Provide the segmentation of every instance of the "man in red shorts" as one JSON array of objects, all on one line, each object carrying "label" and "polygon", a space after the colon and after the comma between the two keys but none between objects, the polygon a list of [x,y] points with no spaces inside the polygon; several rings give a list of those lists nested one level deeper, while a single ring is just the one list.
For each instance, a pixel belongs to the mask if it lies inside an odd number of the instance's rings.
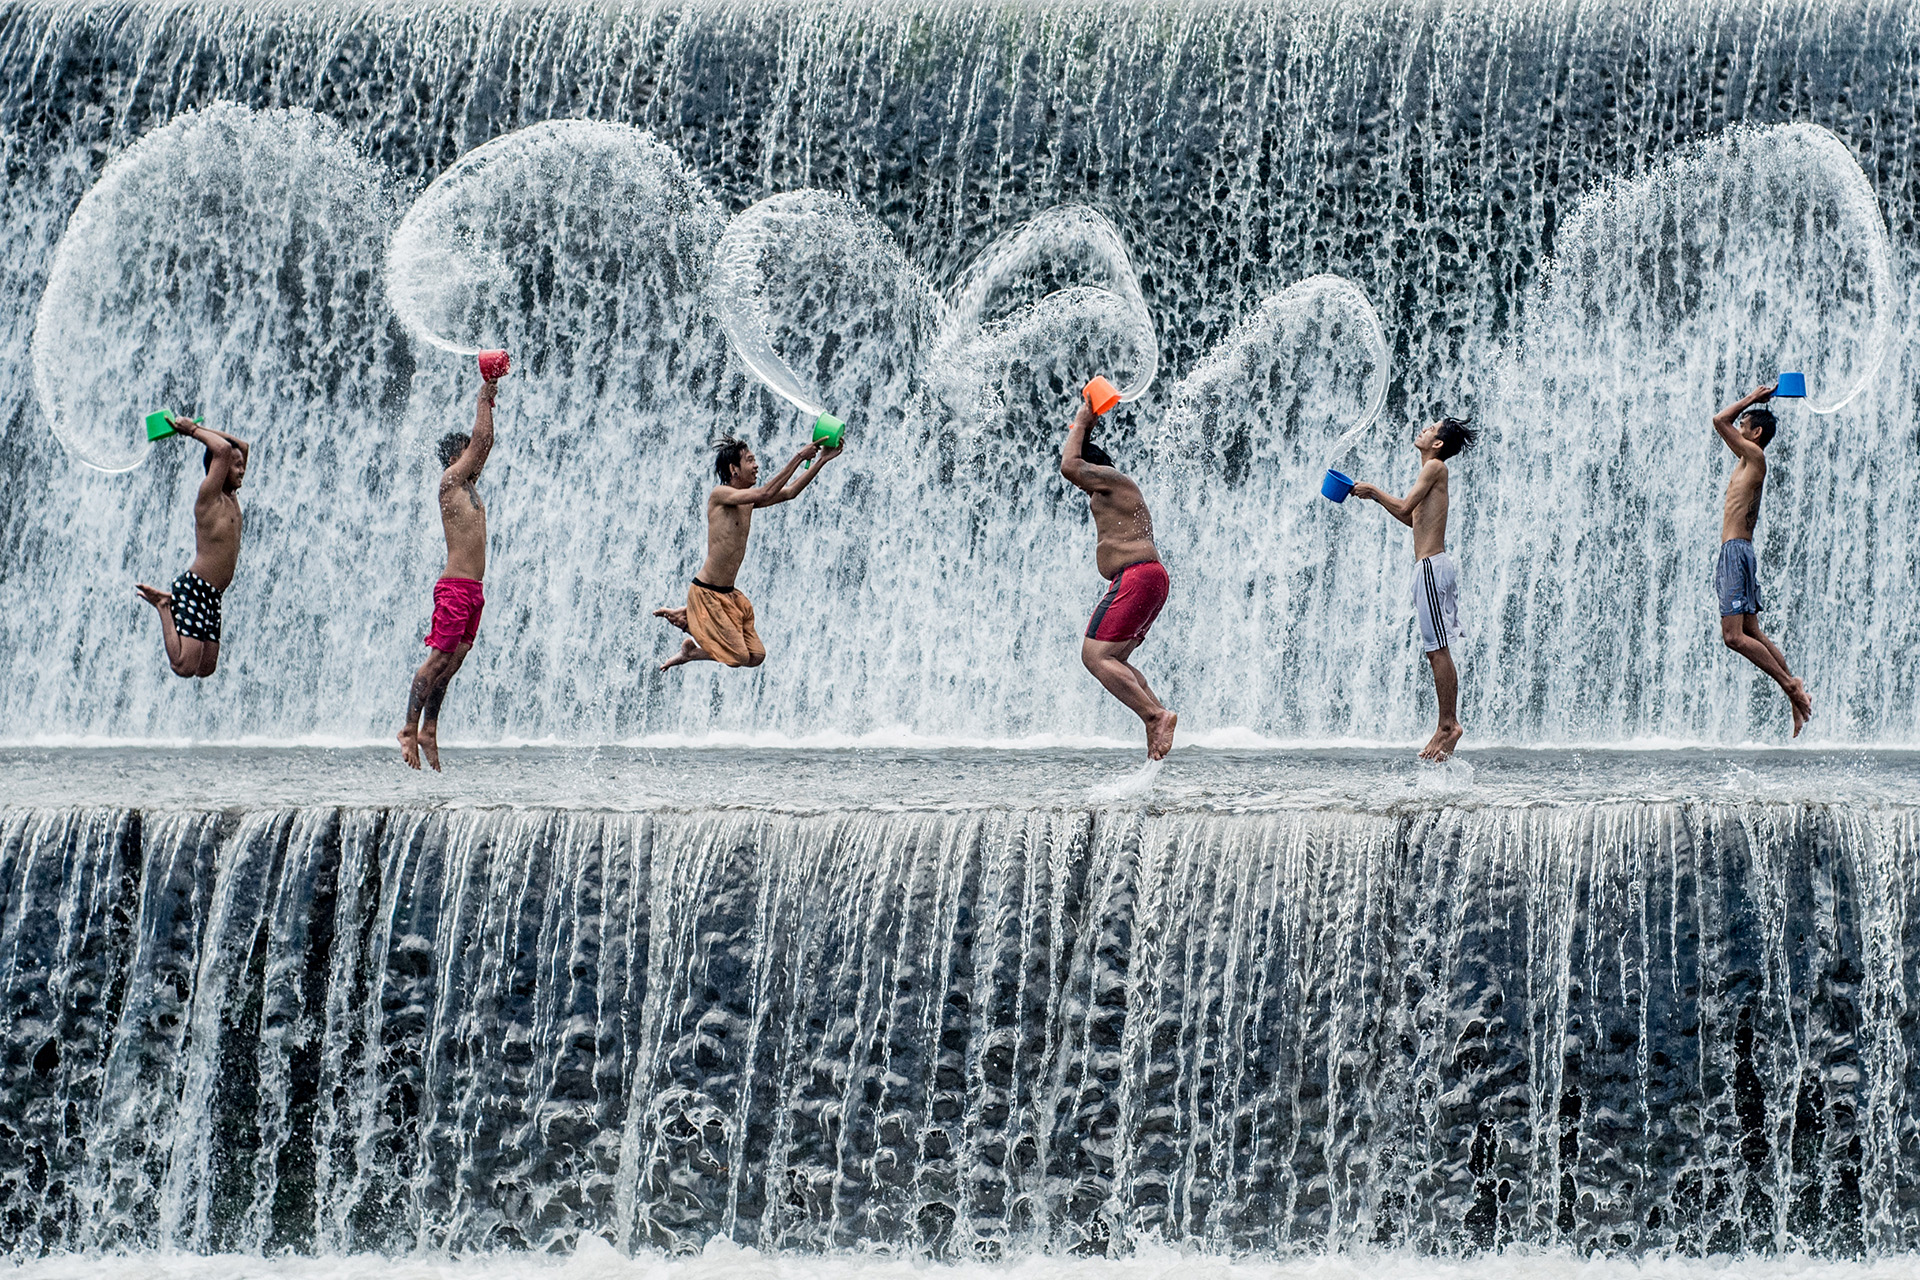
[{"label": "man in red shorts", "polygon": [[1084,397],[1067,437],[1060,466],[1063,477],[1087,493],[1097,534],[1096,566],[1110,584],[1090,618],[1082,646],[1082,662],[1107,690],[1144,721],[1150,760],[1164,759],[1171,747],[1178,715],[1161,704],[1141,672],[1127,662],[1165,605],[1170,582],[1154,543],[1151,518],[1138,486],[1114,466],[1110,457],[1089,439],[1096,415]]},{"label": "man in red shorts", "polygon": [[430,652],[413,677],[404,728],[397,735],[406,764],[419,770],[422,756],[438,772],[441,767],[437,744],[437,719],[451,678],[460,669],[475,640],[484,603],[483,580],[486,558],[486,514],[475,484],[493,446],[493,412],[498,380],[485,380],[480,390],[473,433],[450,432],[438,442],[438,456],[444,468],[439,484],[439,502],[448,551],[444,572],[435,585],[431,631],[424,641]]}]

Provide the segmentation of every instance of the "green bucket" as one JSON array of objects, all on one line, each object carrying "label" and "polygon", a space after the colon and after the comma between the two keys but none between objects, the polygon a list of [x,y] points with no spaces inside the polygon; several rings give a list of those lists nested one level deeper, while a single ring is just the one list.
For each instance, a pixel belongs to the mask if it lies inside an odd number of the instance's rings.
[{"label": "green bucket", "polygon": [[830,448],[837,448],[841,446],[846,426],[843,421],[827,413],[823,413],[817,418],[813,427],[812,442]]}]

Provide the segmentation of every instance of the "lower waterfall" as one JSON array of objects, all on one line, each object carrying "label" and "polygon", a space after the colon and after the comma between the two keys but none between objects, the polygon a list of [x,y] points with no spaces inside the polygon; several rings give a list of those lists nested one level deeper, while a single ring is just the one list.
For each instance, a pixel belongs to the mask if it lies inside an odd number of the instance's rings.
[{"label": "lower waterfall", "polygon": [[629,812],[413,808],[0,808],[0,1082],[0,1245],[18,1256],[69,1250],[415,1254],[549,1248],[689,1252],[718,1239],[764,1250],[893,1249],[957,1261],[1178,1247],[1257,1256],[1371,1247],[1451,1254],[1521,1243],[1616,1255],[1797,1251],[1850,1258],[1920,1247],[1920,1132],[1915,1109],[1920,819],[1903,805],[1703,800],[1481,806],[1442,799],[1383,811],[1171,812],[1104,806],[797,813],[718,808]]}]

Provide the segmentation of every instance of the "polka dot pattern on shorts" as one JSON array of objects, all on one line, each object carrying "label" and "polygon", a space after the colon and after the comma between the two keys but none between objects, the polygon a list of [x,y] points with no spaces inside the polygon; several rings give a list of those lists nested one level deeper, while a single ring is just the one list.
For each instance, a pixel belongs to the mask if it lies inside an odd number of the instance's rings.
[{"label": "polka dot pattern on shorts", "polygon": [[189,570],[176,577],[170,588],[173,599],[172,611],[176,630],[181,637],[216,643],[221,639],[221,592]]}]

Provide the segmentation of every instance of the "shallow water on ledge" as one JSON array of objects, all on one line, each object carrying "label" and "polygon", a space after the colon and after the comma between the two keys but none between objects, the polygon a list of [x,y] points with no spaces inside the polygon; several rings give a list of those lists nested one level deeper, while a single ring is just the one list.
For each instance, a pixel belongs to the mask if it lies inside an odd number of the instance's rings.
[{"label": "shallow water on ledge", "polygon": [[1920,803],[1920,752],[1758,751],[1694,748],[1658,751],[1505,749],[1469,752],[1442,766],[1424,764],[1406,749],[1182,750],[1150,769],[1135,750],[875,750],[579,748],[447,749],[442,773],[407,771],[394,750],[370,748],[114,748],[0,748],[0,805],[94,805],[234,809],[313,806],[502,807],[615,810],[764,809],[785,812],[1074,808],[1119,804],[1160,811],[1243,812],[1323,808],[1384,812],[1436,806],[1525,806],[1605,800]]}]

